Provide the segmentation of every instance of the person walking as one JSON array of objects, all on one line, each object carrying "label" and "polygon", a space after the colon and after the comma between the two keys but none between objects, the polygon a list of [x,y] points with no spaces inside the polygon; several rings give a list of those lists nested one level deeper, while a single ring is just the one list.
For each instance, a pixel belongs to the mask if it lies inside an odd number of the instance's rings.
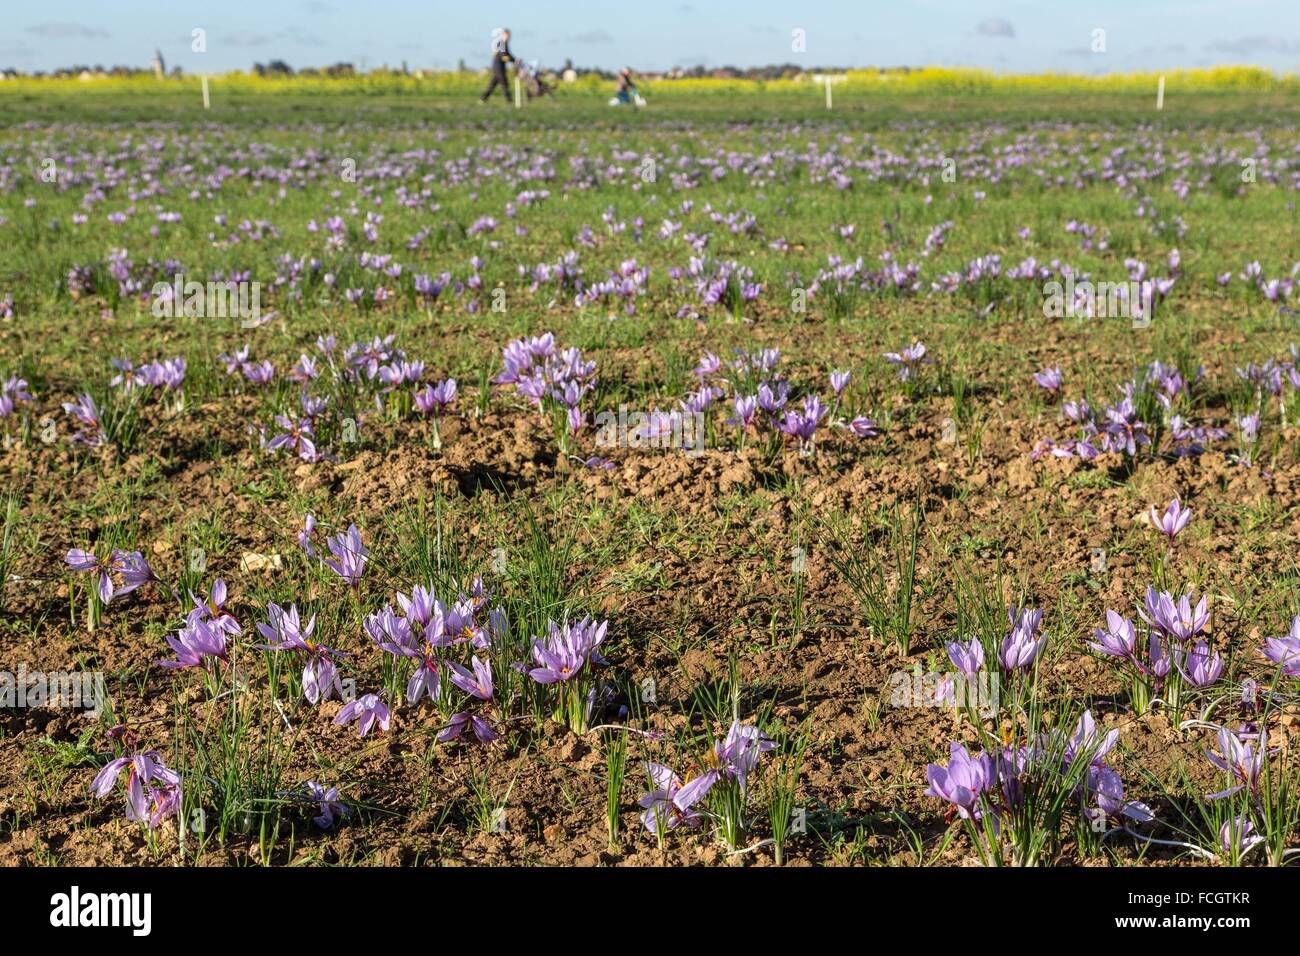
[{"label": "person walking", "polygon": [[509,48],[510,32],[507,28],[493,33],[491,77],[488,87],[481,97],[481,102],[487,102],[498,85],[501,85],[503,95],[509,104],[511,100],[507,75],[507,66],[516,61]]}]

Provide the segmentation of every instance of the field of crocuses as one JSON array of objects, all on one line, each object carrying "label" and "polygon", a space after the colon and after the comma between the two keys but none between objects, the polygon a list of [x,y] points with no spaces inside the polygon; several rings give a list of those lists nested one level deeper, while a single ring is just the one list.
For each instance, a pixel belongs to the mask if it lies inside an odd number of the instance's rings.
[{"label": "field of crocuses", "polygon": [[1198,93],[1156,114],[1148,98],[841,98],[840,102],[678,96],[662,109],[615,115],[562,99],[519,111],[378,95],[326,103],[251,93],[225,99],[50,96],[0,92],[0,582],[0,865],[1285,865],[1300,860],[1300,328],[1300,112],[1285,97]]}]

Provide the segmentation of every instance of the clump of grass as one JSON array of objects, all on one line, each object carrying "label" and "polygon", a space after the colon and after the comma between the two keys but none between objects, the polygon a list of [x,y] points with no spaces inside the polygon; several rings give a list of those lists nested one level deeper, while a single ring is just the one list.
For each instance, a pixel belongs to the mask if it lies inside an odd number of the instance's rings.
[{"label": "clump of grass", "polygon": [[876,547],[864,536],[855,541],[843,520],[822,522],[832,543],[828,559],[851,589],[862,610],[872,634],[879,640],[893,643],[900,654],[904,656],[910,652],[912,633],[911,623],[916,577],[916,559],[923,513],[918,505],[907,523],[895,507],[881,548]]}]

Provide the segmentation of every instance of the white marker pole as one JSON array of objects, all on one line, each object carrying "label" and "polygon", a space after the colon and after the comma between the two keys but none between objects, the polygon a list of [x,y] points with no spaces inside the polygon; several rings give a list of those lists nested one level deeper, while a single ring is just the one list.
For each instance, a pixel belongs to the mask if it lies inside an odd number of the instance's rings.
[{"label": "white marker pole", "polygon": [[831,78],[829,75],[825,78],[826,90],[826,108],[831,111],[833,102],[832,93],[832,87]]},{"label": "white marker pole", "polygon": [[206,75],[203,75],[201,79],[204,110],[210,110],[210,101],[208,79]]},{"label": "white marker pole", "polygon": [[1163,106],[1165,83],[1165,78],[1163,75],[1159,77],[1158,83],[1157,104],[1157,111],[1163,111]]},{"label": "white marker pole", "polygon": [[522,106],[521,87],[520,77],[516,71],[514,78],[515,107],[519,110]]}]

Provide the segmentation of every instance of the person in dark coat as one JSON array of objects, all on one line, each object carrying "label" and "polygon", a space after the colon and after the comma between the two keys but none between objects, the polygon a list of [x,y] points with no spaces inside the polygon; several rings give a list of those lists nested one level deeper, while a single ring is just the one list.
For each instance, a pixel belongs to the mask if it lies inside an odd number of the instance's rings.
[{"label": "person in dark coat", "polygon": [[502,92],[508,103],[511,102],[507,72],[508,65],[515,62],[515,58],[509,48],[510,30],[503,29],[493,37],[492,54],[491,77],[488,87],[481,97],[481,102],[487,102],[498,85],[502,88]]}]

